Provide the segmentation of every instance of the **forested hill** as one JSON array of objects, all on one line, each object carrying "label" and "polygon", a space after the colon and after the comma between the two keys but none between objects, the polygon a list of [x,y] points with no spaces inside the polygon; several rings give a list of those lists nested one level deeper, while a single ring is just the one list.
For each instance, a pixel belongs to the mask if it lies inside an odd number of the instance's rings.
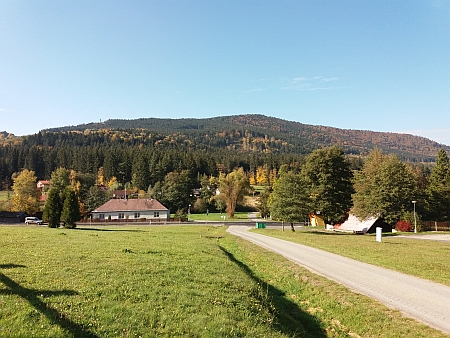
[{"label": "forested hill", "polygon": [[231,149],[241,151],[254,151],[308,154],[315,149],[336,144],[341,146],[347,154],[360,155],[365,155],[376,146],[386,153],[397,153],[403,160],[420,161],[433,161],[439,149],[443,148],[449,153],[450,147],[438,143],[427,138],[405,134],[344,129],[322,126],[309,125],[261,115],[236,115],[199,119],[169,119],[145,118],[129,120],[121,119],[112,119],[99,123],[93,123],[49,129],[43,132],[61,132],[76,131],[86,133],[104,130],[126,132],[139,137],[139,133],[145,131],[163,137],[154,142],[163,143],[168,142],[172,144],[177,142],[188,143],[198,149],[212,147]]}]

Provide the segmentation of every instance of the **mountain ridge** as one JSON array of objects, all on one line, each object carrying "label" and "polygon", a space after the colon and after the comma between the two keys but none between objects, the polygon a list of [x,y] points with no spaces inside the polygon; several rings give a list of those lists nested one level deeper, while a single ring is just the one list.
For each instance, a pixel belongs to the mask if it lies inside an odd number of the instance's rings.
[{"label": "mountain ridge", "polygon": [[349,154],[365,156],[373,148],[377,147],[388,153],[396,153],[405,159],[419,157],[426,161],[435,158],[440,147],[450,153],[450,147],[424,137],[402,133],[347,129],[325,126],[304,124],[299,122],[286,120],[259,114],[246,114],[244,115],[232,115],[207,118],[183,118],[175,119],[163,118],[109,119],[103,122],[97,122],[42,130],[42,132],[50,132],[77,131],[82,132],[109,129],[110,130],[145,130],[163,132],[176,131],[188,134],[194,132],[217,132],[243,128],[258,133],[266,133],[267,137],[301,144],[306,152],[325,146],[336,144],[342,147]]}]

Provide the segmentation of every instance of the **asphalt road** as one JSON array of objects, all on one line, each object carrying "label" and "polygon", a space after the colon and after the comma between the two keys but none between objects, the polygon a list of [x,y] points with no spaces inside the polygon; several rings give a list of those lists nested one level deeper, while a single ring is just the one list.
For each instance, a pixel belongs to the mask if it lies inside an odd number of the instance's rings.
[{"label": "asphalt road", "polygon": [[391,308],[397,309],[406,315],[446,333],[450,334],[450,287],[376,266],[360,262],[344,257],[306,246],[246,231],[249,227],[239,226],[230,226],[227,231],[234,235],[241,237],[289,259],[313,272],[335,281],[349,288],[354,291],[370,297]]}]

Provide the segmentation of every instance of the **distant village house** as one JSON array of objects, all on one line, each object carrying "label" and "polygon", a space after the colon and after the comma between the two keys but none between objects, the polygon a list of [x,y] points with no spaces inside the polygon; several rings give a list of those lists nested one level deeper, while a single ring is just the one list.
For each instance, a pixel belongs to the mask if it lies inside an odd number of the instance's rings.
[{"label": "distant village house", "polygon": [[144,219],[149,220],[166,220],[170,218],[170,214],[168,209],[158,201],[155,199],[111,199],[103,205],[92,211],[92,218],[102,220],[140,220]]}]

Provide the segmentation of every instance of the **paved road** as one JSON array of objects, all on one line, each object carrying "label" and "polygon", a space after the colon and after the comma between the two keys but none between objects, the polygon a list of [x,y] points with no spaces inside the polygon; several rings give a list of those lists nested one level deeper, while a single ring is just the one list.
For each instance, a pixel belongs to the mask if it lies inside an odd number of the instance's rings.
[{"label": "paved road", "polygon": [[360,262],[344,257],[306,246],[246,231],[249,227],[237,226],[230,226],[227,231],[234,235],[241,237],[276,253],[280,254],[313,272],[335,281],[355,291],[375,299],[389,307],[402,311],[406,315],[444,332],[450,334],[450,287],[383,268]]}]

